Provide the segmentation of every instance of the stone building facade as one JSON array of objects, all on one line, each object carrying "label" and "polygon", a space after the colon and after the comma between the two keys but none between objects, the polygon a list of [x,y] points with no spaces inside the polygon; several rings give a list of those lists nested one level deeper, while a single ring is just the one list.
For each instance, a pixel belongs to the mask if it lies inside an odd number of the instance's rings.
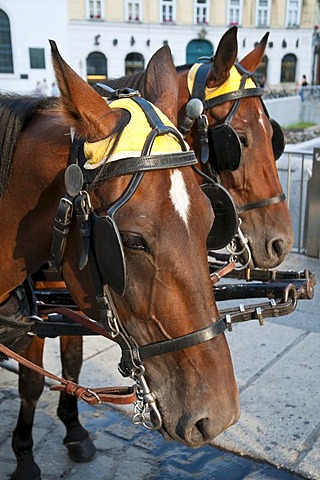
[{"label": "stone building facade", "polygon": [[143,69],[155,51],[166,43],[170,46],[176,65],[195,62],[199,57],[210,57],[215,51],[222,35],[232,25],[238,25],[238,43],[239,59],[246,55],[263,36],[265,32],[270,31],[265,57],[257,73],[258,77],[265,76],[270,86],[294,86],[305,74],[309,83],[320,83],[318,63],[318,53],[320,42],[318,30],[319,16],[318,0],[90,0],[0,0],[0,38],[5,39],[0,44],[0,88],[5,90],[32,91],[38,82],[45,78],[50,86],[54,79],[50,59],[49,38],[55,39],[63,56],[82,77],[90,82],[108,78],[114,78]]}]

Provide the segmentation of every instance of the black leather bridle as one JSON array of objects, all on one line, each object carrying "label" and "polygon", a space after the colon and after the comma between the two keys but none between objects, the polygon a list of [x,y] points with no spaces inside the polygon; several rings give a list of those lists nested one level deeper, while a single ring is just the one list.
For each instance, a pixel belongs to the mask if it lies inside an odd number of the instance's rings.
[{"label": "black leather bridle", "polygon": [[[110,287],[121,296],[125,290],[125,261],[122,250],[121,239],[113,216],[132,196],[139,186],[145,172],[165,169],[192,166],[199,175],[203,173],[194,166],[197,162],[194,152],[186,150],[186,145],[180,133],[171,127],[166,126],[149,103],[133,90],[125,89],[124,96],[132,98],[143,110],[152,129],[147,138],[140,157],[117,161],[104,165],[98,180],[106,181],[111,178],[123,175],[133,175],[128,186],[121,196],[108,210],[106,217],[98,217],[92,208],[87,188],[94,178],[91,172],[84,170],[83,142],[74,141],[72,145],[71,162],[66,170],[65,179],[67,193],[60,201],[55,221],[52,245],[52,253],[56,266],[61,270],[66,241],[68,237],[71,219],[75,212],[82,242],[82,253],[79,264],[80,270],[88,263],[90,265],[100,312],[100,319],[104,327],[113,339],[120,345],[122,352],[119,369],[123,376],[130,376],[136,381],[139,401],[137,405],[133,421],[152,429],[159,429],[162,423],[161,416],[156,405],[156,396],[150,391],[144,376],[145,368],[143,363],[146,359],[188,348],[209,341],[224,332],[227,327],[225,319],[221,319],[204,328],[179,337],[141,346],[135,340],[126,330],[119,317],[112,298]],[[158,135],[172,134],[178,139],[183,151],[176,154],[158,155],[151,155],[153,142]],[[111,243],[111,255],[115,254],[119,261],[114,266],[123,270],[114,282],[109,272],[102,271],[109,266],[103,263],[100,257],[108,247]],[[103,221],[98,234],[102,250],[97,251],[94,241],[97,218]],[[108,89],[109,99],[121,98],[123,90],[112,90]],[[149,422],[144,417],[151,412],[152,416]],[[117,277],[117,271],[113,272]]]},{"label": "black leather bridle", "polygon": [[[251,88],[245,88],[245,84],[248,79],[253,78],[254,72],[247,71],[241,64],[237,63],[234,65],[242,76],[238,90],[220,95],[211,99],[205,100],[205,88],[207,75],[212,67],[212,63],[208,63],[200,66],[197,71],[195,78],[191,97],[199,99],[202,103],[204,111],[227,102],[235,101],[223,125],[229,127],[231,121],[239,108],[241,100],[250,97],[260,97],[264,110],[268,117],[272,125],[273,129],[277,133],[278,137],[283,137],[277,139],[282,145],[278,149],[282,154],[284,147],[284,140],[281,127],[274,120],[270,118],[265,105],[262,99],[263,89],[259,87]],[[198,133],[201,146],[201,163],[207,164],[209,157],[208,128],[208,122],[206,117],[203,113],[197,120],[198,126]],[[250,203],[245,205],[237,206],[237,210],[239,215],[250,210],[264,207],[284,201],[286,198],[284,193],[263,200]],[[217,179],[219,171],[211,171],[212,176]],[[237,169],[239,162],[236,162],[235,166],[231,170]],[[186,134],[186,130],[182,128],[183,133]],[[273,143],[274,152],[276,147]],[[213,169],[211,163],[209,168]],[[226,142],[224,147],[227,148]]]}]

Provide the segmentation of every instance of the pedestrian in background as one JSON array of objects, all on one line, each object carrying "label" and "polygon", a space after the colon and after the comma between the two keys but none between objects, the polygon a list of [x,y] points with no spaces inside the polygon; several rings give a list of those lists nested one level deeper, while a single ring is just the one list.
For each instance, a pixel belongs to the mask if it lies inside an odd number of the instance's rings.
[{"label": "pedestrian in background", "polygon": [[47,96],[48,94],[48,85],[46,79],[43,79],[42,86],[41,84],[42,94],[43,96]]},{"label": "pedestrian in background", "polygon": [[60,93],[58,88],[55,82],[52,83],[51,94],[53,96],[59,96],[59,92]]},{"label": "pedestrian in background", "polygon": [[38,81],[35,88],[34,93],[34,95],[40,97],[42,94],[41,84],[40,81]]},{"label": "pedestrian in background", "polygon": [[305,87],[307,87],[309,85],[306,78],[306,75],[303,75],[302,77],[301,88],[299,92],[300,98],[301,96],[301,100],[302,102],[304,101]]}]

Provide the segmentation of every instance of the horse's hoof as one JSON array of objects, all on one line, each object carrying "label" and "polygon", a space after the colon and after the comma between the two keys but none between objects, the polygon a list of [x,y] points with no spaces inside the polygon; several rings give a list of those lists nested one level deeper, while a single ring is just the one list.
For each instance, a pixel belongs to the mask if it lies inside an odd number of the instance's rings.
[{"label": "horse's hoof", "polygon": [[86,438],[80,441],[68,441],[67,437],[64,440],[64,445],[67,447],[70,458],[76,462],[88,462],[94,458],[96,454],[96,449],[88,434]]},{"label": "horse's hoof", "polygon": [[10,480],[42,480],[41,477],[41,473],[39,467],[35,464],[33,465],[29,465],[17,466],[16,470],[14,471],[10,477]]}]

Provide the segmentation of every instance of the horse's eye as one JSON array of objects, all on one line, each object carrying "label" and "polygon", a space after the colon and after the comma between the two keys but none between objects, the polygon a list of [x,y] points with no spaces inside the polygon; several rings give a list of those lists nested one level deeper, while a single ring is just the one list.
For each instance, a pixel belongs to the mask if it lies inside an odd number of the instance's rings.
[{"label": "horse's eye", "polygon": [[238,134],[240,141],[242,145],[242,146],[247,147],[248,145],[248,143],[247,138],[245,134]]},{"label": "horse's eye", "polygon": [[125,233],[121,232],[121,238],[124,246],[125,246],[132,249],[149,251],[149,250],[144,239],[138,234],[130,233]]}]

